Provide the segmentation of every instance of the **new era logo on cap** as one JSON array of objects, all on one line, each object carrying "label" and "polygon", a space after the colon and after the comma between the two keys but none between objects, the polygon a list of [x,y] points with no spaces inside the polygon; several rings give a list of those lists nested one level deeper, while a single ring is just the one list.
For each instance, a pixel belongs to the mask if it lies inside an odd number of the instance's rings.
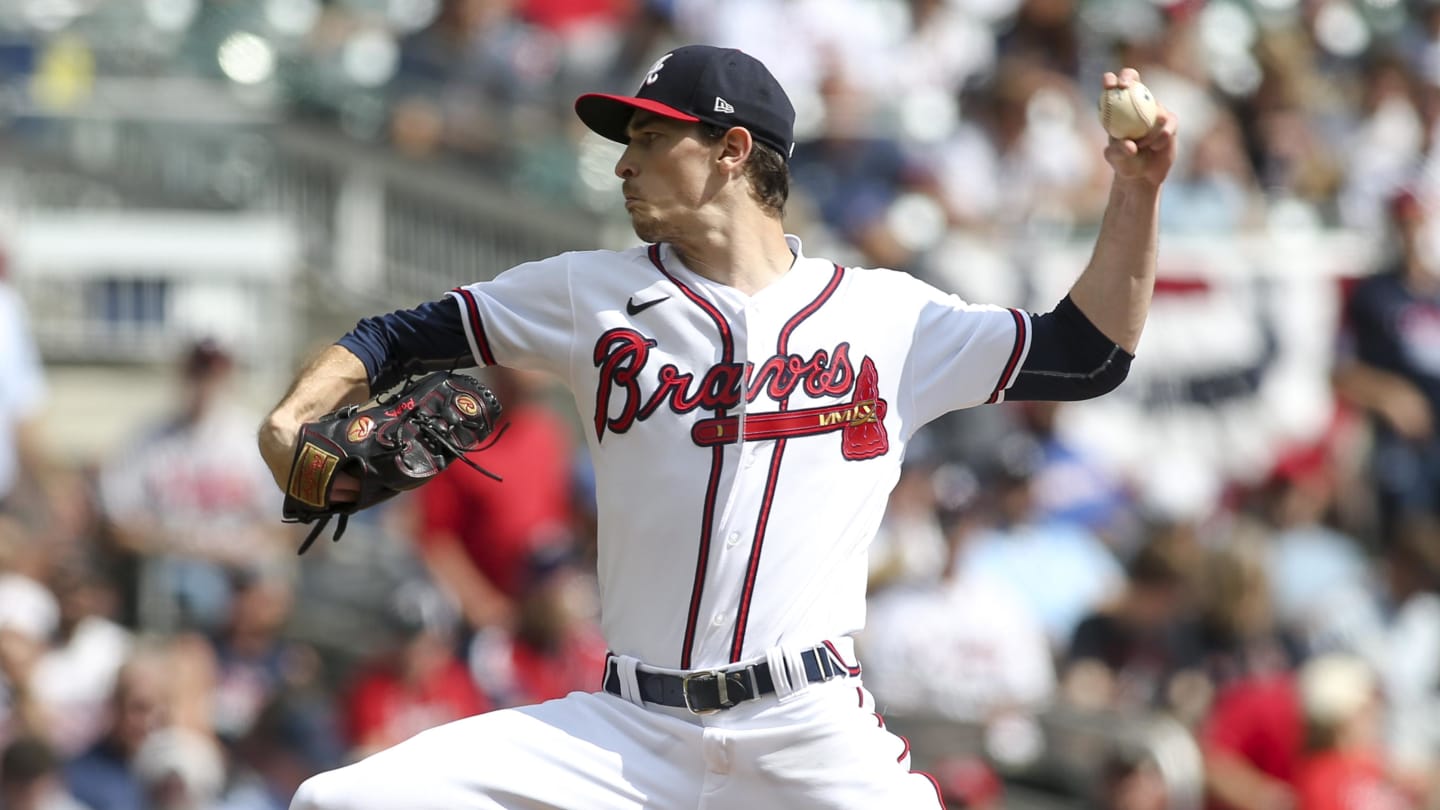
[{"label": "new era logo on cap", "polygon": [[621,143],[627,143],[626,127],[635,110],[644,110],[674,120],[707,123],[727,128],[737,126],[746,128],[757,141],[771,147],[787,160],[792,153],[795,111],[783,88],[761,62],[738,50],[698,45],[679,48],[661,57],[651,66],[635,96],[589,93],[578,98],[574,108],[583,122],[600,135]]}]

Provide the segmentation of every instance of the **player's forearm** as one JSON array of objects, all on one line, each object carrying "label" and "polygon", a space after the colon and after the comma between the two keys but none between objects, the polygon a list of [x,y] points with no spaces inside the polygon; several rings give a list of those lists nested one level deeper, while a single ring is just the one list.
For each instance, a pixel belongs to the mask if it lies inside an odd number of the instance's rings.
[{"label": "player's forearm", "polygon": [[1335,391],[1342,400],[1355,407],[1368,411],[1380,411],[1388,400],[1414,391],[1414,385],[1394,373],[1357,362],[1352,361],[1340,364],[1332,374],[1332,384]]},{"label": "player's forearm", "polygon": [[259,445],[261,453],[277,482],[284,489],[288,479],[300,426],[344,405],[362,402],[369,398],[370,392],[365,366],[350,350],[333,344],[324,350],[299,373],[288,392],[266,418],[259,431]]},{"label": "player's forearm", "polygon": [[473,628],[496,627],[509,628],[514,622],[515,606],[466,556],[460,545],[459,538],[450,533],[443,539],[432,538],[424,544],[423,559],[435,579],[459,606],[464,618]]},{"label": "player's forearm", "polygon": [[1070,295],[1075,304],[1104,335],[1132,354],[1136,351],[1153,295],[1157,249],[1160,187],[1143,181],[1126,181],[1117,179],[1112,187],[1110,198],[1090,262],[1072,288]]}]

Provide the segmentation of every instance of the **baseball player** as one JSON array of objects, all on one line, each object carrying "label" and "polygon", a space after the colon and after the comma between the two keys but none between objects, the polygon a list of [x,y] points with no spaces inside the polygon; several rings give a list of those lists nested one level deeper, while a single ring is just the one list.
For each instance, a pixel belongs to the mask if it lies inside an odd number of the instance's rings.
[{"label": "baseball player", "polygon": [[[1159,189],[1174,159],[1176,120],[1163,110],[1153,130],[1138,141],[1112,140],[1105,151],[1115,180],[1092,260],[1059,306],[1045,315],[967,303],[900,272],[846,267],[808,256],[782,225],[795,113],[784,91],[761,62],[735,50],[689,45],[656,60],[634,97],[591,94],[578,98],[575,111],[592,130],[627,145],[615,168],[635,232],[647,245],[626,250],[568,253],[511,268],[491,281],[455,288],[438,301],[364,320],[307,366],[261,429],[260,447],[282,487],[288,478],[298,427],[344,403],[358,402],[398,381],[407,363],[505,365],[550,371],[568,384],[584,422],[597,477],[602,630],[611,652],[592,692],[443,725],[357,763],[307,780],[291,805],[302,810],[557,808],[608,810],[723,808],[940,808],[934,779],[910,770],[908,742],[886,731],[861,678],[850,637],[865,621],[866,551],[898,474],[906,443],[921,425],[950,410],[1009,399],[1079,399],[1104,394],[1125,378],[1152,296]],[[336,477],[330,499],[352,498],[354,486]],[[1103,77],[1107,87],[1139,81],[1128,71]]]}]

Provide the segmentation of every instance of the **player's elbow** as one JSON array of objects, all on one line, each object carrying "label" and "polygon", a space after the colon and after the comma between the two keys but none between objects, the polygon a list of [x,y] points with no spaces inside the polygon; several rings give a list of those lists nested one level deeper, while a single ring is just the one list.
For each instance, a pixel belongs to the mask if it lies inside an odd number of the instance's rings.
[{"label": "player's elbow", "polygon": [[1022,369],[1012,387],[1006,394],[1006,399],[1012,401],[1024,400],[1077,401],[1096,398],[1112,392],[1128,377],[1132,356],[1117,346],[1105,358],[1088,369],[1069,368],[1064,370],[1032,368]]},{"label": "player's elbow", "polygon": [[1119,387],[1128,376],[1131,364],[1132,356],[1117,346],[1107,359],[1090,374],[1077,381],[1075,388],[1076,400],[1092,399],[1110,393]]},{"label": "player's elbow", "polygon": [[1032,339],[1030,349],[1014,383],[1004,396],[1008,400],[1076,401],[1095,398],[1114,391],[1128,376],[1133,355],[1096,328],[1067,296],[1052,312],[1032,317]]}]

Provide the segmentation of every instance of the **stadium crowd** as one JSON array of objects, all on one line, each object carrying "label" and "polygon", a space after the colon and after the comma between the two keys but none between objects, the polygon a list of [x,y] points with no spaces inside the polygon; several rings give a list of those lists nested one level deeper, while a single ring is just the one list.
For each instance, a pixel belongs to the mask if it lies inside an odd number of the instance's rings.
[{"label": "stadium crowd", "polygon": [[[530,192],[580,196],[587,141],[565,111],[579,88],[625,89],[668,44],[691,41],[738,46],[768,62],[800,111],[791,227],[845,244],[860,263],[898,268],[955,287],[942,242],[957,231],[1024,241],[1094,229],[1108,183],[1090,91],[1101,71],[1129,64],[1184,121],[1182,159],[1165,190],[1162,235],[1226,237],[1255,230],[1345,228],[1368,234],[1387,249],[1336,293],[1346,303],[1323,367],[1326,427],[1239,477],[1219,472],[1199,507],[1168,509],[1144,476],[1118,470],[1063,428],[1073,406],[1022,402],[957,414],[929,426],[912,447],[873,552],[870,623],[860,641],[867,683],[883,708],[984,727],[1053,710],[1167,714],[1191,732],[1203,755],[1206,804],[1241,810],[1440,807],[1440,234],[1436,123],[1440,118],[1440,5],[1427,0],[1174,0],[448,0],[442,3],[203,3],[192,25],[249,7],[296,72],[285,85],[287,110],[420,159],[452,160]],[[202,339],[176,357],[187,396],[123,451],[79,470],[55,463],[35,439],[46,377],[18,299],[0,278],[0,808],[7,810],[254,810],[283,808],[302,778],[466,714],[597,688],[604,651],[594,619],[592,482],[568,412],[553,408],[546,379],[495,369],[485,375],[507,405],[511,428],[483,460],[508,480],[499,488],[464,466],[360,519],[354,536],[295,560],[296,532],[278,522],[279,498],[253,447],[258,414],[234,413],[232,353]],[[358,650],[305,629],[306,580],[370,536],[397,560]],[[1152,761],[1118,757],[1083,798],[1093,806],[1130,810],[1170,806]],[[957,768],[944,783],[950,807],[1004,806],[1000,783]],[[341,90],[293,67],[336,63]]]}]

